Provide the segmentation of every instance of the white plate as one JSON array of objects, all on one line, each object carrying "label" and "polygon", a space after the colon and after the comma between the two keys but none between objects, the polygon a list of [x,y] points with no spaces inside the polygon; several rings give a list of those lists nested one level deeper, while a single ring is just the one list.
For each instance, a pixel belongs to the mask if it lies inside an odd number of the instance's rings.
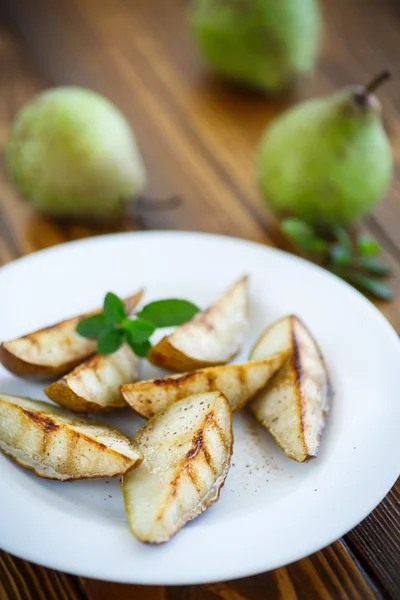
[{"label": "white plate", "polygon": [[[245,411],[234,416],[235,445],[233,463],[219,502],[182,530],[171,542],[157,547],[140,544],[128,531],[118,480],[64,483],[42,480],[0,455],[0,546],[15,555],[60,570],[89,577],[141,584],[190,584],[229,579],[254,574],[287,564],[326,546],[355,526],[380,502],[397,478],[400,455],[399,439],[400,344],[394,331],[373,305],[348,286],[321,269],[288,254],[242,240],[196,233],[152,232],[108,236],[70,243],[23,258],[0,270],[0,338],[14,337],[99,305],[106,291],[112,290],[123,296],[145,285],[147,300],[171,296],[187,298],[205,307],[245,272],[251,276],[251,322],[246,346],[237,360],[245,360],[251,346],[265,326],[285,314],[296,312],[310,328],[320,344],[331,374],[334,390],[333,406],[317,460],[301,465],[286,458],[269,435]],[[16,379],[0,368],[0,391],[45,399],[41,386]],[[103,418],[131,437],[143,421],[128,411]],[[146,365],[144,377],[162,372]]]}]

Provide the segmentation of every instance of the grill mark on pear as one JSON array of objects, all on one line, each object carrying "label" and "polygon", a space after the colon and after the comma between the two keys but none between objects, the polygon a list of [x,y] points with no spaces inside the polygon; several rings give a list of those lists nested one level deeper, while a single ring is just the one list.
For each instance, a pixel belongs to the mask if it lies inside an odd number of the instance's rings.
[{"label": "grill mark on pear", "polygon": [[186,457],[186,458],[190,459],[196,457],[202,448],[204,443],[203,433],[203,429],[201,429],[196,435],[193,439],[193,445],[191,449],[187,452]]},{"label": "grill mark on pear", "polygon": [[246,369],[242,368],[239,368],[237,372],[238,380],[243,386],[247,383],[247,376]]},{"label": "grill mark on pear", "polygon": [[185,467],[186,472],[187,472],[190,479],[196,489],[197,493],[200,494],[200,488],[198,479],[196,473],[193,469],[192,467],[192,463],[188,463]]},{"label": "grill mark on pear", "polygon": [[[204,418],[203,426],[194,434],[192,441],[192,446],[186,454],[183,460],[177,470],[178,471],[170,483],[171,489],[169,496],[170,499],[176,498],[177,490],[182,474],[186,472],[200,495],[199,483],[196,475],[191,466],[191,462],[200,456],[201,452],[214,475],[216,472],[214,465],[212,463],[212,459],[204,443],[204,432],[206,427],[215,426],[226,449],[227,446],[226,437],[217,423],[215,417],[214,411],[210,411]],[[168,498],[157,517],[158,521],[162,519],[169,504]],[[190,461],[185,464],[186,460]]]},{"label": "grill mark on pear", "polygon": [[60,428],[60,425],[56,424],[52,419],[41,414],[36,412],[27,410],[23,410],[23,414],[24,414],[36,424],[43,429],[45,433],[49,433],[56,430]]}]

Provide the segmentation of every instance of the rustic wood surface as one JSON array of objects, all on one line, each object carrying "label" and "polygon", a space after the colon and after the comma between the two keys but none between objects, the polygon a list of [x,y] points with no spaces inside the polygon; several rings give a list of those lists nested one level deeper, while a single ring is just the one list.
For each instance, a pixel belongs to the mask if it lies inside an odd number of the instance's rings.
[{"label": "rustic wood surface", "polygon": [[[58,0],[4,0],[0,5],[0,146],[6,141],[13,114],[37,91],[53,85],[75,84],[92,88],[112,98],[134,125],[150,176],[148,196],[163,197],[179,194],[183,199],[181,206],[169,211],[139,210],[113,230],[157,229],[188,229],[230,234],[274,245],[282,245],[282,240],[258,196],[253,177],[253,158],[262,127],[291,101],[282,99],[269,100],[225,87],[210,76],[191,45],[184,22],[185,4],[184,0]],[[257,577],[205,586],[163,588],[120,585],[73,577],[37,566],[3,553],[0,559],[0,600],[34,599],[145,600],[262,600],[400,598],[399,483],[374,512],[342,540],[298,563]],[[301,92],[304,97],[333,91],[339,86],[355,82],[361,83],[386,66],[400,78],[400,4],[395,0],[324,0],[325,32],[319,70],[313,82]],[[2,178],[0,185],[0,264],[5,264],[16,257],[65,241],[111,230],[69,223],[58,223],[34,213]],[[394,288],[400,293],[400,174],[400,86],[396,80],[381,91],[387,129],[392,140],[396,162],[396,173],[388,198],[366,219],[365,227],[384,245],[386,258],[395,271]],[[396,301],[378,306],[400,333],[400,294]]]}]

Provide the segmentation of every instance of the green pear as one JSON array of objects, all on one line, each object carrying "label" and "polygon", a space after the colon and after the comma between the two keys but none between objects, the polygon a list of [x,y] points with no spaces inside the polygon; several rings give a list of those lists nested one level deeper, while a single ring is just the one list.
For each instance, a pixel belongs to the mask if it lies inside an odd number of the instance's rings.
[{"label": "green pear", "polygon": [[116,218],[123,210],[126,204],[140,194],[145,183],[145,171],[132,130],[121,112],[105,98],[89,90],[73,87],[61,87],[46,91],[38,95],[17,113],[5,151],[7,170],[19,193],[37,209],[53,216],[100,219]]},{"label": "green pear", "polygon": [[189,12],[189,20],[194,37],[207,62],[216,72],[229,79],[263,91],[272,93],[284,90],[301,77],[309,74],[313,71],[318,53],[321,19],[317,0],[192,0]]},{"label": "green pear", "polygon": [[261,141],[257,163],[257,175],[261,191],[270,209],[280,218],[295,217],[321,230],[330,230],[334,227],[353,223],[365,214],[381,199],[390,182],[393,165],[391,147],[382,123],[380,104],[372,92],[389,74],[383,73],[367,87],[348,87],[329,97],[305,101],[279,116],[267,129]]}]

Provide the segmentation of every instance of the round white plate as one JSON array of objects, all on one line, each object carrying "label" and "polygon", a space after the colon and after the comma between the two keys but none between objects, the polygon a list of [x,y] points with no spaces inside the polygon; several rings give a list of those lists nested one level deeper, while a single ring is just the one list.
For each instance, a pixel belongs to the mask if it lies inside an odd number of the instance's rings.
[{"label": "round white plate", "polygon": [[[113,235],[69,243],[20,259],[0,270],[0,337],[7,340],[99,305],[108,289],[122,295],[146,287],[145,301],[166,297],[183,297],[206,307],[243,274],[250,275],[251,319],[246,345],[237,360],[246,360],[250,348],[265,326],[288,313],[297,313],[311,329],[325,355],[334,390],[332,408],[317,460],[303,465],[287,459],[266,431],[245,411],[234,416],[234,453],[231,469],[218,502],[183,529],[168,543],[155,547],[140,543],[128,531],[118,480],[63,483],[40,479],[0,455],[0,547],[16,555],[58,570],[95,578],[142,584],[192,584],[248,576],[295,561],[331,543],[361,521],[383,498],[397,478],[400,455],[398,429],[400,413],[400,344],[394,331],[374,306],[343,282],[309,263],[282,252],[247,241],[197,233],[151,232]],[[14,377],[0,368],[0,391],[45,399],[41,386]],[[103,418],[131,437],[143,420],[126,410]],[[163,372],[145,364],[143,371],[144,378]]]}]

